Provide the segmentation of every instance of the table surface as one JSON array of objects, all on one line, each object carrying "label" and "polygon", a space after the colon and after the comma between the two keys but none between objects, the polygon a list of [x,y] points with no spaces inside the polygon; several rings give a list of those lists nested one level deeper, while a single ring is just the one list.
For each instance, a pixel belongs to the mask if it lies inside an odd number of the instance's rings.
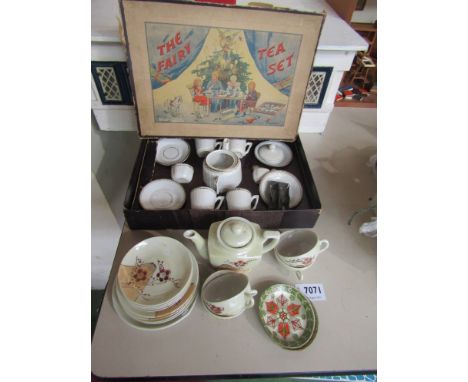
[{"label": "table surface", "polygon": [[[109,286],[106,292],[92,343],[92,373],[102,377],[135,377],[154,376],[158,377],[305,374],[376,370],[376,240],[362,236],[357,231],[361,218],[348,227],[347,222],[353,211],[366,206],[368,198],[375,193],[375,179],[364,163],[373,152],[375,141],[375,129],[368,126],[355,127],[350,123],[345,131],[328,131],[328,137],[310,134],[300,135],[322,200],[323,212],[314,229],[320,237],[330,240],[330,248],[319,256],[316,264],[306,271],[302,283],[323,283],[327,300],[313,302],[319,317],[319,328],[316,338],[310,346],[300,351],[289,351],[281,348],[270,340],[259,321],[256,307],[231,320],[220,320],[206,312],[198,299],[192,313],[177,325],[162,331],[151,332],[136,330],[122,321],[113,310]],[[108,284],[112,285],[117,268],[125,253],[137,242],[156,235],[170,236],[179,240],[195,253],[199,265],[201,284],[214,270],[197,253],[191,242],[182,238],[182,231],[174,230],[162,231],[130,230],[124,226]],[[252,286],[261,293],[270,285],[278,283],[297,284],[296,276],[279,266],[271,252],[264,255],[262,261],[249,275]]]}]

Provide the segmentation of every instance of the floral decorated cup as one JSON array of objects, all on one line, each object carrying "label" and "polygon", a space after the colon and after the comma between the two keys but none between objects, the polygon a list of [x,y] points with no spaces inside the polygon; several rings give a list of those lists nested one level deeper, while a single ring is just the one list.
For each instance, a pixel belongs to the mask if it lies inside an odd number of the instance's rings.
[{"label": "floral decorated cup", "polygon": [[254,296],[257,294],[257,290],[252,290],[248,278],[245,274],[224,270],[213,273],[213,274],[207,278],[202,288],[201,295],[204,305],[211,313],[220,318],[233,318],[238,316],[246,310],[254,306]]},{"label": "floral decorated cup", "polygon": [[275,256],[280,263],[288,269],[296,271],[296,274],[299,280],[302,280],[302,272],[300,271],[307,269],[315,263],[319,254],[327,249],[330,246],[328,240],[320,240],[317,234],[311,230],[307,229],[297,229],[283,232],[280,237],[279,243],[275,248]]}]

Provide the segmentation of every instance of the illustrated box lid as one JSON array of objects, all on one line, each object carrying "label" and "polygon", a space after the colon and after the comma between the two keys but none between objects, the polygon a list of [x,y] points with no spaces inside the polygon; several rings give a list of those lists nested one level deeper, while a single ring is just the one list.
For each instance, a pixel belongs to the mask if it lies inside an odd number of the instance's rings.
[{"label": "illustrated box lid", "polygon": [[286,9],[230,6],[205,3],[131,0],[120,0],[125,36],[129,54],[129,65],[137,112],[140,136],[145,138],[166,136],[187,137],[231,137],[290,140],[296,138],[309,77],[325,14],[299,12]]}]

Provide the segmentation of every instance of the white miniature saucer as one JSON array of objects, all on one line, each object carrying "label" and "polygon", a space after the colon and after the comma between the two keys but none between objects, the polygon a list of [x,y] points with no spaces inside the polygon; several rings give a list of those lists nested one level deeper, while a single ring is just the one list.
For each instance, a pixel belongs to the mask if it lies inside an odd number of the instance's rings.
[{"label": "white miniature saucer", "polygon": [[289,146],[283,142],[277,141],[265,141],[258,144],[255,148],[255,157],[262,163],[271,167],[285,167],[291,162],[293,158],[293,154]]},{"label": "white miniature saucer", "polygon": [[190,153],[190,146],[185,140],[177,138],[162,138],[158,140],[155,162],[166,166],[170,166],[177,163],[181,163],[185,161],[188,157]]},{"label": "white miniature saucer", "polygon": [[146,210],[175,210],[179,209],[184,205],[186,198],[186,194],[184,188],[178,183],[169,179],[158,179],[151,182],[144,186],[140,193],[139,200],[141,206]]},{"label": "white miniature saucer", "polygon": [[268,183],[271,181],[281,182],[289,184],[289,198],[290,196],[289,208],[293,208],[297,206],[301,201],[303,196],[303,189],[301,184],[299,180],[292,173],[282,170],[272,170],[262,177],[259,186],[259,192],[262,199],[265,203],[269,204]]}]

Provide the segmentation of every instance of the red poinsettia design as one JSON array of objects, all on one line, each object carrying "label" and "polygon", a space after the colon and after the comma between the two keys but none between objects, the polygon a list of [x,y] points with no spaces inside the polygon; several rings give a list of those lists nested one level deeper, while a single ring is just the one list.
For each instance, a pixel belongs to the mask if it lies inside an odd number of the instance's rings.
[{"label": "red poinsettia design", "polygon": [[291,303],[293,304],[288,305],[287,308],[288,313],[292,316],[297,316],[295,315],[299,314],[301,306],[297,304]]},{"label": "red poinsettia design", "polygon": [[267,301],[266,304],[266,308],[268,312],[272,314],[276,314],[278,311],[278,305],[273,301]]},{"label": "red poinsettia design", "polygon": [[282,322],[280,322],[278,326],[278,331],[280,335],[284,338],[286,338],[290,333],[290,331],[288,323]]},{"label": "red poinsettia design", "polygon": [[301,306],[302,305],[291,302],[282,294],[277,298],[265,302],[266,309],[269,314],[266,318],[266,324],[274,329],[276,328],[277,332],[285,339],[291,334],[291,330],[296,331],[304,329],[300,319],[294,317],[300,314]]}]

